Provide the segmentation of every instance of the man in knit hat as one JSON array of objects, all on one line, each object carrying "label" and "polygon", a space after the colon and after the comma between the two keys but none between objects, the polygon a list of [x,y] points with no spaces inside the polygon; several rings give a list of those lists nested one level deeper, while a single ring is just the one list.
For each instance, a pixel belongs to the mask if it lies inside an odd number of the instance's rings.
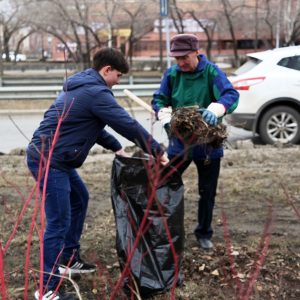
[{"label": "man in knit hat", "polygon": [[[238,103],[239,94],[233,87],[225,75],[216,65],[209,61],[200,51],[199,42],[197,36],[190,34],[178,34],[171,39],[170,52],[170,56],[175,58],[176,63],[165,71],[160,87],[153,95],[152,106],[158,118],[168,133],[170,132],[170,123],[172,111],[179,108],[188,107],[198,107],[204,121],[210,126],[215,126],[222,121],[222,117],[226,114],[233,112]],[[213,244],[211,240],[213,233],[212,225],[213,211],[218,180],[220,169],[220,162],[223,155],[223,147],[213,148],[206,144],[188,144],[182,139],[169,135],[168,157],[181,174],[187,169],[191,162],[195,163],[198,173],[198,188],[199,192],[198,213],[198,223],[194,232],[198,243],[201,248],[208,250],[213,248]]]}]

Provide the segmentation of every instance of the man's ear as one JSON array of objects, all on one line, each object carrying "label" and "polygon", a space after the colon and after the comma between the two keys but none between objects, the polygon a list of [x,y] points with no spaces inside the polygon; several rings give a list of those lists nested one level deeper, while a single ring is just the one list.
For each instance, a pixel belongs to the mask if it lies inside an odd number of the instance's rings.
[{"label": "man's ear", "polygon": [[112,69],[110,65],[109,65],[102,67],[99,72],[100,73],[102,77],[106,77],[108,74],[110,70],[111,72],[111,68]]},{"label": "man's ear", "polygon": [[108,72],[112,70],[110,69],[112,69],[110,65],[106,65],[108,66],[104,66],[102,70],[103,70],[103,71],[106,76]]}]

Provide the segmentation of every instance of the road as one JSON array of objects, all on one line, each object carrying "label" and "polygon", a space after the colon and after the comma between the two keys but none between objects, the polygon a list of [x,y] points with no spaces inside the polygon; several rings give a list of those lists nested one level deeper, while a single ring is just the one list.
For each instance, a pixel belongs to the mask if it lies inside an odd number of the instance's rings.
[{"label": "road", "polygon": [[[0,152],[4,153],[8,153],[13,149],[26,147],[34,131],[38,126],[42,118],[42,112],[20,113],[10,115],[2,112],[0,115],[0,135],[1,139],[0,144]],[[136,110],[130,113],[133,117],[139,121],[148,131],[152,133],[159,142],[167,145],[167,137],[159,122],[153,122],[150,113],[146,112],[143,110]],[[236,140],[245,139],[249,139],[253,136],[250,132],[230,126],[228,126],[229,137],[228,141],[233,144]],[[123,146],[133,145],[134,144],[116,133],[110,128],[105,128],[110,132],[115,134]]]}]

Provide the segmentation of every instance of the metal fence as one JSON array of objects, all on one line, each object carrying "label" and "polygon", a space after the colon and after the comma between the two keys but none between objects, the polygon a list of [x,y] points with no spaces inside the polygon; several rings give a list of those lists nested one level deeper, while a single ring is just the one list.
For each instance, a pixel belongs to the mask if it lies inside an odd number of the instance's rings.
[{"label": "metal fence", "polygon": [[[59,76],[58,75],[54,76],[33,76],[27,75],[25,76],[4,76],[2,79],[2,87],[28,86],[52,86],[61,85],[65,79],[63,75]],[[126,75],[121,78],[120,84],[149,84],[160,83],[161,79],[159,76],[141,76],[143,77],[135,76],[126,76]]]},{"label": "metal fence", "polygon": [[[4,87],[0,87],[0,100],[54,100],[62,89],[62,85],[56,86],[22,86]],[[153,84],[125,84],[115,85],[112,90],[116,98],[117,97],[125,97],[124,90],[125,89],[132,91],[136,96],[143,97],[147,97],[152,96],[154,91],[160,86],[157,82]]]}]

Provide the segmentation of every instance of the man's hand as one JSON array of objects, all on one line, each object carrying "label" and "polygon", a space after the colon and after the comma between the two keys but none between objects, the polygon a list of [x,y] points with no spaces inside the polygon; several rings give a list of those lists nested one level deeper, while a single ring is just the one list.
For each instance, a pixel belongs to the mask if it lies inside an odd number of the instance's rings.
[{"label": "man's hand", "polygon": [[226,110],[223,104],[212,102],[206,109],[204,108],[199,109],[200,114],[201,114],[204,121],[210,125],[214,126],[217,125],[218,119],[219,118],[223,116],[225,114]]},{"label": "man's hand", "polygon": [[115,152],[116,155],[124,157],[129,157],[129,156],[122,147],[121,149]]},{"label": "man's hand", "polygon": [[161,165],[165,166],[166,165],[169,163],[169,160],[166,153],[165,153],[160,157],[160,161]]},{"label": "man's hand", "polygon": [[160,109],[158,112],[157,116],[159,121],[161,122],[163,126],[168,123],[170,123],[171,119],[172,109],[169,105],[169,107],[165,107]]},{"label": "man's hand", "polygon": [[200,109],[199,110],[200,114],[201,114],[204,121],[208,124],[212,126],[215,126],[217,123],[217,116],[212,112],[206,109],[202,109],[204,108]]}]

